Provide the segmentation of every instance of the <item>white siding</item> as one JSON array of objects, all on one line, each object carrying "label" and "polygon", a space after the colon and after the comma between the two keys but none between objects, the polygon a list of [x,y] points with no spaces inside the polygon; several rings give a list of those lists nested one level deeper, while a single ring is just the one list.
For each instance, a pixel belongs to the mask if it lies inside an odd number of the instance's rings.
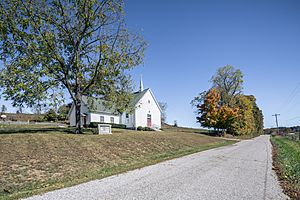
[{"label": "white siding", "polygon": [[[151,91],[152,90],[148,90],[140,100],[137,104],[133,113],[128,115],[129,117],[130,118],[126,118],[126,112],[119,116],[120,115],[118,115],[99,113],[89,113],[87,106],[83,104],[81,108],[81,113],[83,114],[87,114],[87,124],[90,124],[90,122],[100,122],[100,116],[104,116],[104,123],[111,123],[111,117],[114,117],[114,123],[117,124],[124,124],[129,128],[136,128],[140,126],[145,127],[147,127],[147,115],[150,114],[151,116],[151,127],[161,128],[161,112],[157,103]],[[75,126],[75,110],[74,106],[72,106],[69,117],[70,123],[71,126]],[[83,125],[83,121],[82,119],[82,123]]]},{"label": "white siding", "polygon": [[135,113],[135,127],[141,126],[143,127],[147,127],[147,114],[150,114],[151,116],[151,127],[156,127],[161,128],[161,113],[159,108],[157,104],[150,91],[149,89],[146,93],[137,104],[136,106]]},{"label": "white siding", "polygon": [[106,114],[102,113],[104,114],[100,113],[90,113],[90,122],[100,122],[100,116],[103,116],[104,118],[104,123],[111,123],[111,117],[115,118],[114,119],[114,124],[119,124],[120,120],[120,117],[117,115]]},{"label": "white siding", "polygon": [[134,114],[128,114],[128,118],[126,118],[126,113],[124,113],[121,115],[120,122],[121,124],[125,124],[127,126],[125,127],[131,128],[135,127],[134,118]]},{"label": "white siding", "polygon": [[[76,125],[75,112],[75,108],[74,103],[71,108],[70,114],[69,118],[70,126],[74,126]],[[82,104],[81,107],[81,114],[86,114],[87,116],[87,124],[91,123],[90,122],[89,113],[87,106],[84,104]],[[83,125],[84,121],[83,123],[83,119],[81,116],[81,125]]]},{"label": "white siding", "polygon": [[[100,122],[100,116],[104,116],[104,123],[111,123],[111,119],[109,118],[113,117],[114,118],[114,122],[115,124],[119,124],[120,120],[120,117],[117,115],[108,114],[94,113],[89,113],[88,109],[86,105],[82,104],[81,109],[81,114],[87,114],[87,125],[91,123],[89,122]],[[74,126],[76,125],[75,114],[75,108],[73,105],[70,112],[69,120],[70,122],[70,126]],[[81,116],[81,123],[83,126],[83,119]]]}]

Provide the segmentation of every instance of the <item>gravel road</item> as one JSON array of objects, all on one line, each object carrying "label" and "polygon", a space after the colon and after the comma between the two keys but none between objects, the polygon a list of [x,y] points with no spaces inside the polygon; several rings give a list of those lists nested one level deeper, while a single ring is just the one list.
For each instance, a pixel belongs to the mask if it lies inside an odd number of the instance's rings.
[{"label": "gravel road", "polygon": [[252,140],[247,140],[228,146],[210,150],[168,161],[133,171],[99,180],[89,182],[72,187],[58,190],[29,198],[27,200],[54,199],[75,199],[82,200],[103,199],[107,200],[114,199],[163,199],[167,200],[176,199],[180,200],[187,199],[218,199],[238,200],[245,199],[249,200],[276,199],[289,199],[282,192],[272,167],[272,160],[271,153],[272,147],[269,140],[269,136],[261,136]]}]

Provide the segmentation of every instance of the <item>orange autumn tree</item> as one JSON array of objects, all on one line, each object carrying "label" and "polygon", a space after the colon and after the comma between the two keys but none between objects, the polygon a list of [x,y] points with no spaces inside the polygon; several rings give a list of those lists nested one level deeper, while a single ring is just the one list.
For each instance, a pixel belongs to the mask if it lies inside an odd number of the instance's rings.
[{"label": "orange autumn tree", "polygon": [[256,98],[252,95],[247,95],[243,94],[243,73],[239,70],[227,64],[226,66],[219,68],[216,73],[211,79],[212,87],[208,92],[205,91],[201,93],[192,100],[191,104],[196,108],[197,120],[201,125],[202,127],[213,128],[218,130],[221,129],[223,134],[226,133],[234,135],[247,135],[256,136],[263,133],[263,114],[256,103]]},{"label": "orange autumn tree", "polygon": [[229,128],[230,128],[235,119],[238,118],[238,114],[239,112],[238,108],[233,108],[228,105],[221,102],[221,95],[219,91],[215,88],[213,88],[206,92],[202,93],[199,97],[194,99],[192,103],[196,106],[198,115],[197,120],[203,127],[213,128],[217,129],[221,129],[223,133]]}]

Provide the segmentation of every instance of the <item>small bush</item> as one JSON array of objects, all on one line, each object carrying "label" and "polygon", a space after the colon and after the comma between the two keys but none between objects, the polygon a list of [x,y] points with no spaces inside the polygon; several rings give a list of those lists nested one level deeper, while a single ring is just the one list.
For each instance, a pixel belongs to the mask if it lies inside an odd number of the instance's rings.
[{"label": "small bush", "polygon": [[40,116],[32,120],[29,121],[31,122],[42,122],[46,121],[44,117]]},{"label": "small bush", "polygon": [[44,119],[47,121],[57,121],[57,116],[56,112],[52,109],[51,109],[45,114]]},{"label": "small bush", "polygon": [[98,124],[107,124],[112,125],[112,128],[126,129],[126,125],[122,124],[118,124],[106,123],[96,122],[92,122],[89,124],[89,128],[97,128],[98,126]]},{"label": "small bush", "polygon": [[154,131],[152,128],[139,126],[138,128],[137,126],[137,130],[140,131]]},{"label": "small bush", "polygon": [[153,129],[148,127],[144,127],[144,131],[155,131]]}]

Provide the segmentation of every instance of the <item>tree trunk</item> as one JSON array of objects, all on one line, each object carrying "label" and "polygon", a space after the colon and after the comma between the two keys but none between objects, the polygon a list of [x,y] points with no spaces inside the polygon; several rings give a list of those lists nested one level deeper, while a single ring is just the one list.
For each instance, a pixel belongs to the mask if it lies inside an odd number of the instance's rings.
[{"label": "tree trunk", "polygon": [[227,131],[225,130],[227,129],[222,129],[222,137],[224,137]]},{"label": "tree trunk", "polygon": [[76,134],[80,134],[82,133],[81,128],[81,95],[79,94],[76,95],[75,108],[75,114],[76,124],[76,128],[75,132]]}]

